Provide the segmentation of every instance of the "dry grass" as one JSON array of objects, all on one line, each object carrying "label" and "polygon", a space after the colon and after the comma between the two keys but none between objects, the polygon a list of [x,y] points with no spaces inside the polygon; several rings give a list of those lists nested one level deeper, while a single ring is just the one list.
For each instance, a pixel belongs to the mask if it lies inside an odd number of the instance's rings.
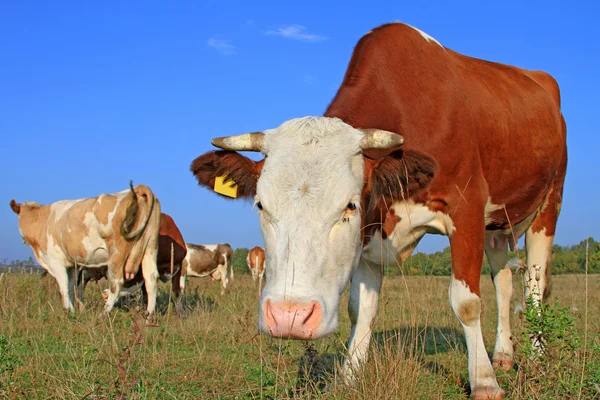
[{"label": "dry grass", "polygon": [[[19,362],[12,375],[1,374],[0,397],[17,398],[97,399],[112,398],[142,399],[259,398],[402,399],[465,398],[467,394],[467,356],[461,329],[450,309],[448,299],[449,277],[388,278],[384,282],[370,358],[357,385],[351,388],[330,385],[344,350],[350,328],[346,311],[347,291],[344,295],[340,316],[340,330],[335,336],[309,343],[272,339],[257,334],[257,289],[249,276],[236,276],[227,295],[219,296],[220,283],[197,279],[189,281],[187,303],[190,308],[189,317],[183,321],[167,309],[169,290],[166,284],[161,286],[159,327],[145,327],[133,301],[126,302],[107,317],[98,318],[103,304],[99,286],[91,284],[86,292],[87,312],[71,317],[62,311],[55,280],[26,275],[6,275],[0,282],[0,333],[7,337]],[[584,276],[554,276],[554,297],[560,298],[562,304],[575,307],[583,313],[586,302]],[[484,298],[483,325],[484,340],[491,354],[495,338],[496,309],[493,288],[489,277],[482,277],[482,289]],[[595,294],[600,293],[600,275],[589,277],[588,299],[589,333],[593,335],[600,331],[600,300]],[[514,372],[498,373],[499,382],[511,398],[519,398],[508,385],[514,380]],[[515,296],[512,307],[521,300],[519,279],[515,277]],[[520,320],[514,315],[513,334],[520,333]],[[578,329],[583,333],[583,318],[578,318]],[[326,384],[330,390],[323,395]]]}]

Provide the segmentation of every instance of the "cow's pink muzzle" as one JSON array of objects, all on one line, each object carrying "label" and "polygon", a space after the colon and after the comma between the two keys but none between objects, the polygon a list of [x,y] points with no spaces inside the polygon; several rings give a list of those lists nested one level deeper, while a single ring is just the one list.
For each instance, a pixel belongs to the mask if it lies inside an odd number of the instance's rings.
[{"label": "cow's pink muzzle", "polygon": [[265,317],[267,328],[272,336],[277,337],[308,340],[311,339],[315,331],[318,327],[322,318],[322,309],[318,302],[314,301],[307,303],[275,303],[270,300],[266,300],[264,308]]}]

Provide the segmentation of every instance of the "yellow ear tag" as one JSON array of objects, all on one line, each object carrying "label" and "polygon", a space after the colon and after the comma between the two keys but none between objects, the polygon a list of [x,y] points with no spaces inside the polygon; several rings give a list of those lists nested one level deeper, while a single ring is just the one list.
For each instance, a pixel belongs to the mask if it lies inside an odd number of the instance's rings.
[{"label": "yellow ear tag", "polygon": [[226,183],[223,183],[227,176],[223,175],[215,178],[214,189],[215,192],[233,198],[237,198],[237,186],[234,181],[230,180]]}]

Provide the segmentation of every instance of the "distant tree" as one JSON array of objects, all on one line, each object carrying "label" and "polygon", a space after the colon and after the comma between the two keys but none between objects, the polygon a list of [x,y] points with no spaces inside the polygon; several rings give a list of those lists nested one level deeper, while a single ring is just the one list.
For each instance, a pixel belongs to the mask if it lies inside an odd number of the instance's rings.
[{"label": "distant tree", "polygon": [[246,259],[249,249],[245,248],[238,248],[234,251],[232,264],[233,268],[235,274],[250,274],[250,270],[248,268],[246,264]]},{"label": "distant tree", "polygon": [[[421,253],[416,253],[410,256],[401,266],[395,265],[386,265],[384,270],[386,275],[391,276],[405,275],[412,276],[417,276],[421,275],[430,276],[451,276],[452,264],[450,248],[449,246],[441,251],[429,254]],[[565,247],[558,245],[553,245],[552,274],[585,273],[586,255],[586,240],[584,240],[575,245]],[[600,243],[589,237],[588,267],[589,273],[600,273]],[[526,252],[522,249],[515,251],[509,251],[509,259],[514,258],[519,258],[524,261],[526,260]],[[482,267],[482,275],[489,275],[491,270],[486,258],[484,256]]]}]

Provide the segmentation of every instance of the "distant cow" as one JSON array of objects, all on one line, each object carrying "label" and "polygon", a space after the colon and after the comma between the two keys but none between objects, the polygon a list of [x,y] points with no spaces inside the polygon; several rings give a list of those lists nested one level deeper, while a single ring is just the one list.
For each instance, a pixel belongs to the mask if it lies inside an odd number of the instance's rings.
[{"label": "distant cow", "polygon": [[250,250],[246,258],[246,263],[248,267],[251,271],[253,280],[256,281],[257,277],[261,283],[264,275],[265,269],[264,262],[265,264],[265,254],[264,249],[258,246],[256,246]]},{"label": "distant cow", "polygon": [[42,206],[34,202],[26,202],[18,205],[14,199],[10,203],[12,210],[19,215],[19,229],[25,243],[31,247],[37,260],[57,281],[64,305],[67,310],[74,312],[74,298],[76,275],[76,267],[97,268],[108,265],[109,294],[104,309],[105,314],[110,312],[126,279],[133,279],[141,267],[149,297],[147,309],[148,315],[153,314],[156,302],[158,233],[160,220],[160,202],[148,186],[140,185],[134,187],[130,182],[130,189],[112,194],[103,194],[97,197],[74,200],[65,200]]},{"label": "distant cow", "polygon": [[186,277],[206,277],[210,275],[214,281],[221,279],[223,287],[221,293],[224,294],[228,285],[229,279],[233,279],[232,259],[233,255],[233,250],[229,244],[205,245],[198,245],[187,243],[187,254],[182,265],[182,274],[180,284],[182,293],[184,292]]},{"label": "distant cow", "polygon": [[[173,300],[178,314],[182,316],[183,310],[180,293],[181,293],[180,284],[182,269],[182,263],[187,253],[185,242],[180,231],[172,218],[167,214],[161,212],[160,219],[160,225],[158,246],[157,263],[159,278],[162,282],[172,280],[172,286]],[[86,286],[89,281],[98,281],[103,278],[107,278],[107,267],[90,269],[86,268],[80,270],[79,274],[78,299],[83,302],[83,294]],[[134,278],[124,283],[123,288],[120,295],[123,296],[134,292],[141,287],[143,292],[143,301],[147,301],[147,291],[145,287],[142,271],[138,271]],[[173,270],[171,270],[171,246],[173,246]],[[105,300],[107,299],[109,290],[105,288],[104,293]]]}]

